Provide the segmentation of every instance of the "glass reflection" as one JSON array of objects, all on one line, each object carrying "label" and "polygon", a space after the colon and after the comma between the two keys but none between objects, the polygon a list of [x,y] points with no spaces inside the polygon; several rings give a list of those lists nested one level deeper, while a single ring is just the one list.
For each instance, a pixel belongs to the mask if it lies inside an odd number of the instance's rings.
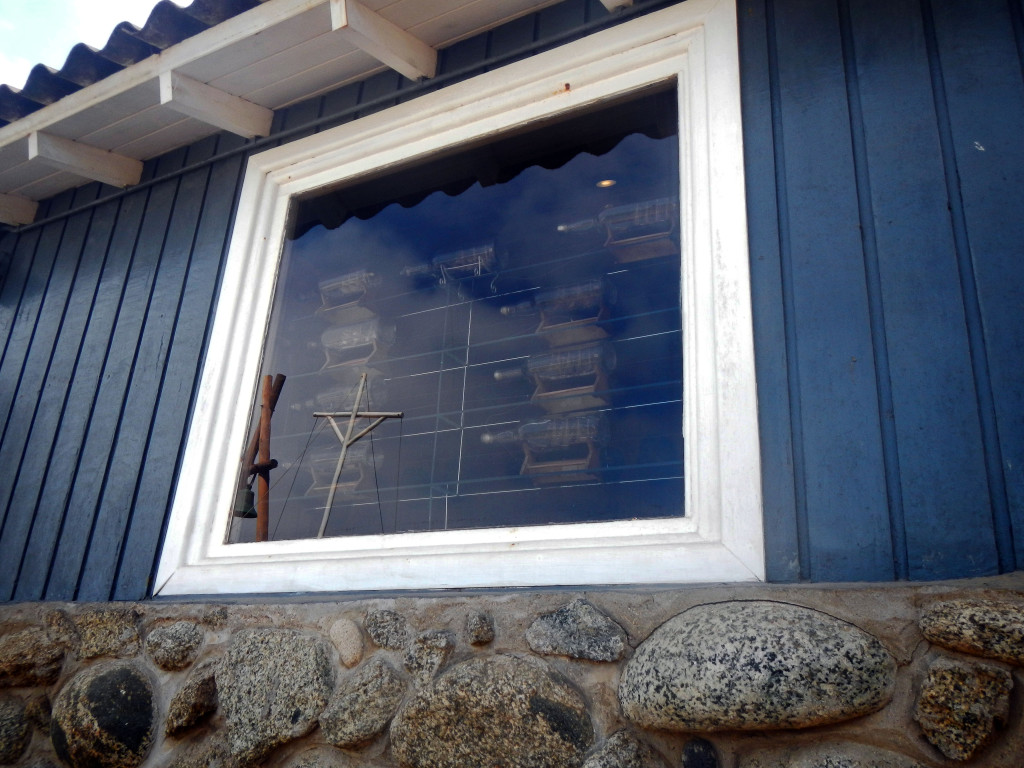
[{"label": "glass reflection", "polygon": [[[683,514],[682,392],[677,138],[672,127],[656,135],[641,128],[623,129],[596,154],[589,145],[561,148],[558,163],[540,160],[494,184],[474,165],[475,182],[458,191],[441,184],[409,198],[409,172],[394,181],[401,202],[379,207],[363,217],[342,212],[335,228],[308,222],[285,246],[262,368],[288,377],[273,419],[270,533],[272,540],[316,537],[328,495],[334,496],[324,535],[336,536],[661,517]],[[348,449],[344,470],[329,495],[341,447],[338,436],[316,412],[353,410],[402,412],[404,418],[387,420]],[[233,517],[229,540],[253,541],[255,522]],[[301,204],[300,214],[330,208],[338,198],[330,195]],[[360,403],[355,401],[361,375],[367,374]],[[674,127],[675,113],[657,118]],[[250,434],[260,418],[256,404]]]}]

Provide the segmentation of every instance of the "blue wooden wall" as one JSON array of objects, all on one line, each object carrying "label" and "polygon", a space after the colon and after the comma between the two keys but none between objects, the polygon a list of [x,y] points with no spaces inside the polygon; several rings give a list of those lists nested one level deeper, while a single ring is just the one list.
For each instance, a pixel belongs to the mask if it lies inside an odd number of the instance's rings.
[{"label": "blue wooden wall", "polygon": [[[1024,564],[1024,215],[1024,5],[1013,0],[738,0],[750,236],[769,575],[774,581],[932,579],[997,573]],[[148,163],[143,184],[125,194],[92,184],[45,203],[38,217],[47,223],[5,235],[0,249],[0,599],[138,599],[147,596],[165,522],[248,144],[222,135]],[[529,45],[608,20],[598,0],[570,0],[444,51],[441,83],[527,54]],[[290,140],[416,94],[420,88],[390,73],[278,113],[274,141]],[[637,2],[640,12],[670,3]]]}]

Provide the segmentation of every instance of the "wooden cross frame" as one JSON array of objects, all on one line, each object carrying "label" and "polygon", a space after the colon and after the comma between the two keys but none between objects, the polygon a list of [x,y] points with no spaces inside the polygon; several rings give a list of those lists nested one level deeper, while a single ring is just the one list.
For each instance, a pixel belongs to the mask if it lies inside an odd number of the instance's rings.
[{"label": "wooden cross frame", "polygon": [[[314,412],[314,418],[326,418],[341,443],[341,452],[330,487],[326,504],[317,536],[322,539],[327,525],[337,486],[349,447],[366,435],[386,420],[392,418],[403,418],[403,412],[375,412],[358,410],[365,388],[367,376],[365,372],[361,374],[353,409],[347,412]],[[374,419],[374,421],[353,436],[356,418]],[[344,435],[335,418],[349,418]]]}]

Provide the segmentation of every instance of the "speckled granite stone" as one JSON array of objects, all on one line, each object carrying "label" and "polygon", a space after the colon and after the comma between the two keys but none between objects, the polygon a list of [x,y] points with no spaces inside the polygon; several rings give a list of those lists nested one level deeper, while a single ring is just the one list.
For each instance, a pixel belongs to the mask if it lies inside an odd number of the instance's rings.
[{"label": "speckled granite stone", "polygon": [[970,759],[983,749],[998,728],[1004,726],[1009,713],[1009,693],[1012,686],[1012,678],[1006,670],[991,664],[967,663],[940,657],[930,665],[927,678],[921,689],[916,708],[915,715],[927,739],[948,758],[961,761]]},{"label": "speckled granite stone", "polygon": [[920,628],[926,639],[943,647],[974,655],[996,659],[1024,667],[1024,604],[1018,603],[963,599],[935,603],[925,608],[920,620]]},{"label": "speckled granite stone", "polygon": [[495,632],[494,619],[488,614],[483,612],[475,611],[469,614],[466,619],[466,633],[468,642],[473,645],[486,645],[492,642],[495,638]]},{"label": "speckled granite stone", "polygon": [[738,768],[926,768],[923,764],[903,755],[874,747],[855,743],[832,742],[810,746],[794,747],[761,751],[741,757]]},{"label": "speckled granite stone", "polygon": [[55,682],[61,670],[65,653],[63,646],[49,638],[43,630],[35,628],[28,628],[4,634],[0,637],[0,688],[12,687],[44,686]]},{"label": "speckled granite stone", "polygon": [[430,679],[444,666],[455,647],[455,638],[450,632],[437,630],[433,630],[419,634],[410,646],[403,660],[404,667],[417,681],[424,682]]},{"label": "speckled granite stone", "polygon": [[651,746],[629,731],[616,731],[585,761],[583,768],[667,768],[667,764],[663,757]]},{"label": "speckled granite stone", "polygon": [[201,649],[204,639],[204,631],[193,622],[179,621],[172,624],[161,626],[152,630],[146,638],[145,645],[148,654],[160,668],[170,671],[183,669],[193,662]]},{"label": "speckled granite stone", "polygon": [[832,616],[794,605],[763,601],[734,601],[692,608],[666,622],[642,643],[624,669],[618,691],[621,708],[628,719],[645,727],[682,731],[705,731],[800,728],[841,721],[876,711],[891,700],[895,679],[896,662],[877,639]]},{"label": "speckled granite stone", "polygon": [[141,765],[153,741],[156,700],[153,683],[143,669],[133,662],[115,662],[92,666],[77,675],[61,691],[54,704],[51,720],[50,735],[56,753],[62,761],[73,768],[130,768]]},{"label": "speckled granite stone", "polygon": [[325,711],[320,716],[319,721],[325,740],[336,747],[349,748],[358,747],[370,742],[384,731],[394,715],[404,695],[406,684],[395,670],[382,659],[374,658],[343,679]]},{"label": "speckled granite stone", "polygon": [[409,629],[405,618],[393,610],[378,610],[368,612],[364,621],[364,625],[373,642],[379,647],[390,650],[403,650],[409,641]]},{"label": "speckled granite stone", "polygon": [[187,745],[175,752],[167,768],[240,768],[239,762],[231,753],[225,740],[219,735],[196,743]]},{"label": "speckled granite stone", "polygon": [[527,631],[526,637],[531,649],[538,653],[567,656],[571,658],[611,662],[622,658],[627,647],[626,634],[621,627],[586,600],[577,599],[554,612],[538,617]]},{"label": "speckled granite stone", "polygon": [[120,658],[129,658],[137,655],[141,647],[141,641],[138,625],[141,614],[135,607],[117,607],[90,609],[76,615],[72,619],[80,641],[77,652],[81,659],[91,659],[105,656]]},{"label": "speckled granite stone", "polygon": [[173,697],[169,705],[165,725],[165,733],[169,736],[177,735],[201,722],[216,710],[218,700],[215,676],[217,659],[201,663],[192,671],[186,681]]},{"label": "speckled granite stone", "polygon": [[500,655],[474,659],[455,665],[403,703],[390,728],[392,752],[402,768],[477,768],[500,765],[504,768],[579,768],[593,739],[593,730],[584,700],[568,682],[537,660],[508,655]]},{"label": "speckled granite stone", "polygon": [[243,766],[262,761],[276,747],[304,735],[313,729],[334,687],[334,667],[325,641],[293,630],[279,629],[243,630],[236,634],[222,662],[217,665],[215,675],[219,704],[226,720],[228,748]]},{"label": "speckled granite stone", "polygon": [[366,768],[366,764],[351,757],[336,749],[325,747],[321,747],[305,751],[287,764],[286,768],[346,768],[358,766]]},{"label": "speckled granite stone", "polygon": [[13,764],[21,755],[29,743],[30,733],[29,721],[25,713],[25,706],[21,700],[13,697],[3,696],[0,700],[0,764],[5,765]]}]

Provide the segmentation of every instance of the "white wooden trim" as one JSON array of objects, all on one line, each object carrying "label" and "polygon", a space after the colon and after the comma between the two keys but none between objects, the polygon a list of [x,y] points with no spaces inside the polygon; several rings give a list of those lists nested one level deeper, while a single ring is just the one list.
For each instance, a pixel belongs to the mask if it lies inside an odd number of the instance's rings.
[{"label": "white wooden trim", "polygon": [[601,0],[602,5],[610,12],[616,11],[621,8],[632,6],[634,0]]},{"label": "white wooden trim", "polygon": [[[746,237],[735,5],[731,0],[692,0],[344,125],[253,156],[247,169],[216,315],[157,578],[158,594],[179,594],[610,583],[658,583],[763,579],[764,567],[759,452]],[[246,437],[250,393],[259,376],[259,354],[267,325],[291,198],[420,158],[675,79],[680,105],[681,242],[683,251],[685,516],[665,519],[236,544],[224,544],[240,451]]]},{"label": "white wooden trim", "polygon": [[125,187],[138,183],[144,166],[141,161],[58,136],[40,132],[34,132],[29,136],[28,147],[28,160],[37,160],[53,168],[64,171],[89,179],[120,187]]},{"label": "white wooden trim", "polygon": [[187,77],[177,72],[162,72],[159,77],[160,99],[161,103],[180,113],[246,138],[269,135],[273,117],[273,111],[234,95]]},{"label": "white wooden trim", "polygon": [[412,80],[432,77],[436,74],[437,54],[434,49],[414,36],[354,0],[330,0],[332,29],[341,33],[355,45],[375,58]]},{"label": "white wooden trim", "polygon": [[21,225],[30,223],[34,220],[39,203],[20,196],[0,193],[0,222],[11,225]]}]

